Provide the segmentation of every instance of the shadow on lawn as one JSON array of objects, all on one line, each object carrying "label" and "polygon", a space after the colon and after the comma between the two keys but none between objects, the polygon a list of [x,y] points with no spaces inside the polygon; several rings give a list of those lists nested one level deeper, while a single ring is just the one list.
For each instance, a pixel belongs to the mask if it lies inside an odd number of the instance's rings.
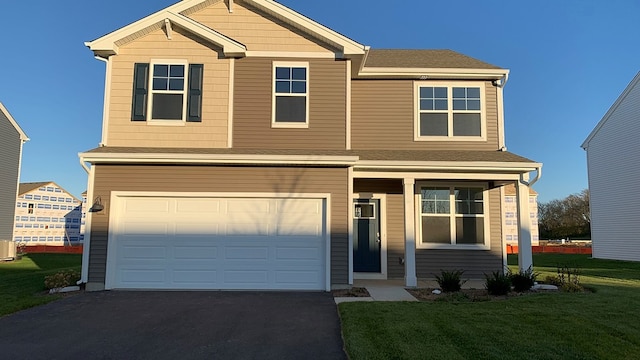
[{"label": "shadow on lawn", "polygon": [[32,254],[26,254],[20,259],[0,264],[0,272],[35,272],[61,269],[74,268],[81,266],[82,255],[76,254],[58,254],[34,253]]}]

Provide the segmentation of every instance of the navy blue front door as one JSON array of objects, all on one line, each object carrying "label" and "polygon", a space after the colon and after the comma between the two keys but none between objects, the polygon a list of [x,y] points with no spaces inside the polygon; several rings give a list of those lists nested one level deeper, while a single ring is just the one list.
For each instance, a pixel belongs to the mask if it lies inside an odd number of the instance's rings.
[{"label": "navy blue front door", "polygon": [[380,226],[380,201],[371,199],[356,199],[354,202],[354,238],[353,242],[354,246],[353,252],[354,264],[354,272],[370,272],[377,273],[381,272],[381,264],[380,251],[381,247]]}]

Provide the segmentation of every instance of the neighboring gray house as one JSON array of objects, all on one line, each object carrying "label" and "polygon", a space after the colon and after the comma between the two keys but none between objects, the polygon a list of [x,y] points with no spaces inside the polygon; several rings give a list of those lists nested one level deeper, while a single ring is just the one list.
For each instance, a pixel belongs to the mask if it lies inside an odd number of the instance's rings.
[{"label": "neighboring gray house", "polygon": [[633,190],[637,187],[640,174],[640,74],[638,73],[581,146],[587,153],[591,214],[591,229],[593,244],[593,257],[597,258],[640,261],[640,204]]},{"label": "neighboring gray house", "polygon": [[12,239],[15,211],[15,201],[18,189],[22,150],[22,145],[29,139],[2,103],[0,103],[0,200],[0,241]]}]

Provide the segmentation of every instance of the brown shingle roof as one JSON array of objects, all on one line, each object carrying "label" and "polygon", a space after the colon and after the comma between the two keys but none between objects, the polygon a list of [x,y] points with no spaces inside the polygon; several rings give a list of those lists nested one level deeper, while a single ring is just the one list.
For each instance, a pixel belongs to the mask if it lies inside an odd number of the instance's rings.
[{"label": "brown shingle roof", "polygon": [[368,54],[365,67],[409,68],[456,68],[479,69],[502,69],[499,67],[448,49],[432,50],[415,50],[393,49],[371,49]]},{"label": "brown shingle roof", "polygon": [[249,149],[207,148],[150,148],[128,147],[98,147],[86,153],[135,154],[184,154],[205,155],[209,154],[248,155],[290,155],[313,156],[357,156],[362,160],[397,161],[433,161],[456,162],[507,162],[534,163],[534,161],[509,152],[501,151],[477,151],[441,150],[437,151],[427,150],[302,150],[280,149]]},{"label": "brown shingle roof", "polygon": [[20,183],[19,186],[19,193],[17,194],[21,195],[26,193],[30,191],[47,185],[53,183],[52,181],[47,181],[49,182],[40,182]]}]

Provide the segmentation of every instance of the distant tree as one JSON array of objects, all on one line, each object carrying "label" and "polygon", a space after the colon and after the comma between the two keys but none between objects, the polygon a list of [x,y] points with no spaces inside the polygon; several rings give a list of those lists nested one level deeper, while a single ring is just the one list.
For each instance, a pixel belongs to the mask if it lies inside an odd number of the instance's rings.
[{"label": "distant tree", "polygon": [[562,200],[552,200],[546,203],[539,203],[539,229],[541,238],[555,239],[559,238],[584,237],[590,237],[590,219],[589,196],[589,190],[585,189],[579,193],[570,195]]}]

